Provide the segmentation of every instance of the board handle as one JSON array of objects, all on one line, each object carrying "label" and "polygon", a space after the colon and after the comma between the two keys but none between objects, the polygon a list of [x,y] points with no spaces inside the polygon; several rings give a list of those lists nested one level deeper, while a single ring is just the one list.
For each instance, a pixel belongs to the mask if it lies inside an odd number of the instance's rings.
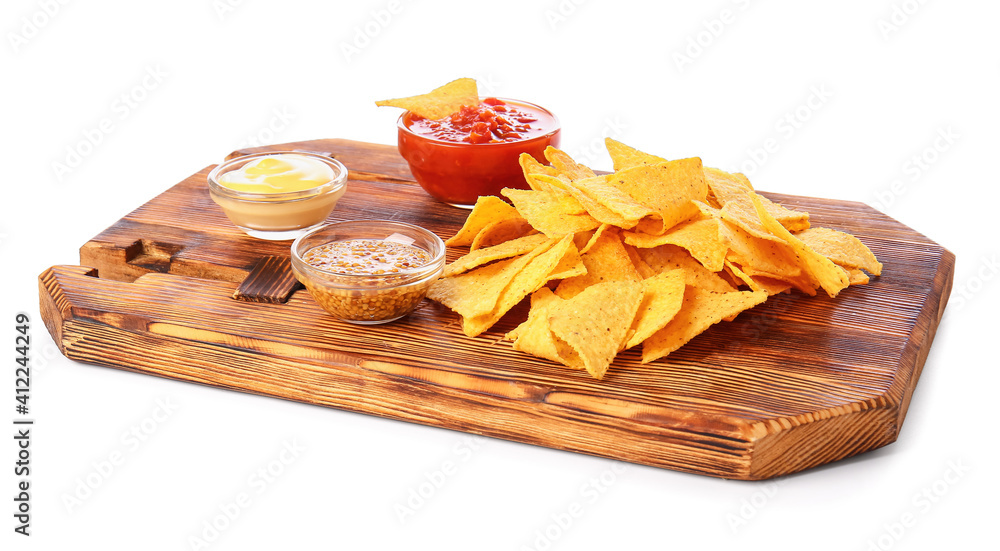
[{"label": "board handle", "polygon": [[302,287],[292,271],[290,258],[269,255],[261,258],[233,294],[233,299],[249,302],[274,303],[285,303],[292,294]]}]

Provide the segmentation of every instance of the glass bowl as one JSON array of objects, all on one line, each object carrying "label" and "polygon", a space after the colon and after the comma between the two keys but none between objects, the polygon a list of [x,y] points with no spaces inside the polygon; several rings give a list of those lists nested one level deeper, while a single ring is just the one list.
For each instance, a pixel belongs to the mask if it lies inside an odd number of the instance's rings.
[{"label": "glass bowl", "polygon": [[[291,246],[291,261],[293,273],[325,310],[339,320],[357,324],[379,324],[396,320],[410,313],[421,303],[429,288],[442,272],[445,264],[445,245],[437,235],[421,227],[396,221],[376,220],[359,220],[332,223],[311,230],[296,239]],[[382,259],[401,249],[417,249],[406,253],[417,253],[423,257],[423,263],[384,269],[389,264],[372,262],[370,266],[363,265],[373,256],[360,257],[361,253],[374,249],[391,251],[382,254]],[[335,262],[328,255],[323,266],[318,261],[318,253],[331,243],[342,249],[359,250],[358,254],[348,257],[342,256]],[[344,268],[330,267],[337,263],[344,264]]]},{"label": "glass bowl", "polygon": [[[342,163],[325,155],[295,151],[279,151],[253,154],[234,158],[215,167],[207,177],[211,197],[222,209],[232,223],[250,236],[267,240],[291,240],[314,228],[323,224],[345,192],[348,170]],[[260,193],[234,190],[222,185],[219,180],[222,175],[242,168],[247,164],[263,157],[294,155],[316,160],[330,167],[334,175],[329,181],[315,187],[300,191],[272,193]]]},{"label": "glass bowl", "polygon": [[403,113],[397,121],[399,154],[406,160],[415,179],[427,193],[439,200],[457,207],[472,208],[479,196],[492,195],[499,196],[502,188],[528,189],[518,158],[525,151],[545,164],[544,150],[548,146],[559,147],[561,128],[558,119],[545,108],[526,102],[503,98],[498,98],[506,104],[538,115],[547,131],[542,134],[515,141],[494,143],[469,143],[439,139],[412,131],[413,117],[409,111]]}]

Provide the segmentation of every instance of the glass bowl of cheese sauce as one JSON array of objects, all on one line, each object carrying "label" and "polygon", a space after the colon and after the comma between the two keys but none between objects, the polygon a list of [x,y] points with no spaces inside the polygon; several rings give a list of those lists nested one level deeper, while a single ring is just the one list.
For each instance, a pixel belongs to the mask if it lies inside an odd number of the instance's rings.
[{"label": "glass bowl of cheese sauce", "polygon": [[235,158],[216,166],[208,176],[210,195],[234,225],[252,237],[269,240],[291,240],[323,224],[345,192],[348,170],[342,163],[329,157],[315,153],[292,151],[279,151],[253,154]]}]

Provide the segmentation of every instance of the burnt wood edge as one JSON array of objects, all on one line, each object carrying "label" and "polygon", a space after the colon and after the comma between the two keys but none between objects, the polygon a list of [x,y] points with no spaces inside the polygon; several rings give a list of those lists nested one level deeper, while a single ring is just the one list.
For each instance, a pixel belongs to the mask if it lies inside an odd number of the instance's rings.
[{"label": "burnt wood edge", "polygon": [[[895,441],[899,428],[895,421],[897,408],[881,399],[877,399],[829,410],[830,416],[816,421],[797,425],[772,433],[754,442],[751,454],[751,468],[745,480],[763,480],[794,473],[831,463],[885,446]],[[850,439],[842,439],[843,434],[853,435]],[[848,427],[841,430],[837,427]]]},{"label": "burnt wood edge", "polygon": [[[917,316],[915,326],[903,355],[903,361],[910,357],[914,358],[909,366],[900,366],[891,387],[892,396],[898,399],[897,435],[901,428],[916,386],[927,358],[936,333],[945,311],[953,286],[956,257],[951,251],[941,248],[932,289]],[[938,301],[930,300],[937,295]],[[911,368],[904,371],[902,367]]]},{"label": "burnt wood edge", "polygon": [[57,280],[55,274],[56,267],[51,267],[40,274],[38,280],[39,302],[39,310],[45,327],[62,354],[67,356],[67,351],[63,340],[62,327],[64,322],[71,317],[70,305]]},{"label": "burnt wood edge", "polygon": [[[99,331],[115,333],[123,342],[151,339],[173,341],[174,346],[248,355],[266,364],[276,360],[274,355],[256,349],[239,347],[208,341],[193,341],[149,332],[152,321],[141,317],[91,311],[74,307],[58,280],[63,277],[97,277],[93,269],[75,266],[54,266],[39,276],[40,298],[45,325],[65,356],[72,360],[209,386],[295,401],[505,439],[525,443],[685,472],[724,478],[745,479],[747,475],[747,460],[750,441],[745,438],[747,423],[741,419],[720,416],[707,426],[691,427],[682,422],[683,415],[670,424],[671,415],[661,417],[659,422],[612,415],[551,400],[552,390],[541,388],[545,392],[529,392],[518,402],[533,402],[549,409],[548,415],[558,412],[567,412],[563,419],[607,432],[608,439],[601,451],[594,447],[581,447],[579,442],[568,445],[541,434],[526,436],[506,431],[501,427],[475,422],[437,423],[438,418],[419,419],[399,414],[382,413],[343,402],[333,404],[310,398],[281,395],[187,375],[178,367],[176,372],[152,371],[148,369],[146,356],[132,354],[114,358],[103,357],[99,363],[86,355],[92,349],[80,335]],[[333,368],[344,372],[357,371],[365,380],[382,379],[385,384],[405,385],[409,392],[446,396],[448,400],[488,401],[513,400],[510,396],[481,392],[465,387],[474,385],[448,386],[427,372],[433,371],[450,380],[453,374],[482,380],[489,378],[445,370],[423,369],[420,377],[403,375],[411,368],[377,356],[366,359],[359,356],[354,364],[319,362],[326,369]],[[653,438],[660,451],[657,460],[646,459],[642,452],[618,448],[617,437],[640,439]],[[702,450],[697,459],[686,458],[676,447]],[[576,404],[588,399],[588,395],[571,392],[554,392],[577,397]],[[282,361],[309,364],[310,360],[282,358]],[[674,433],[674,437],[664,438],[662,432]],[[535,414],[518,410],[518,414],[530,416]],[[239,370],[233,370],[230,375],[240,377]],[[686,434],[691,440],[680,438],[679,434]],[[729,464],[728,468],[719,470],[718,466]],[[77,337],[66,337],[67,331]]]},{"label": "burnt wood edge", "polygon": [[[487,404],[502,397],[472,392],[467,389],[441,386],[422,379],[388,374],[382,371],[360,370],[364,385],[403,386],[413,396],[437,396],[439,401],[426,411],[404,411],[402,404],[383,405],[376,409],[352,401],[327,399],[322,401],[304,394],[282,395],[260,389],[259,385],[238,386],[210,379],[199,379],[185,372],[153,372],[138,364],[122,360],[95,362],[77,354],[71,345],[67,357],[75,361],[173,380],[270,398],[274,398],[448,430],[496,438],[508,441],[693,474],[736,480],[748,480],[747,455],[749,443],[729,436],[695,431],[592,413],[582,415],[579,411],[543,401],[535,405],[548,411],[532,412],[505,403]],[[573,424],[577,430],[586,429],[588,439],[599,441],[596,445],[585,445],[580,435],[569,437],[564,430],[553,431],[540,422],[531,423],[530,417],[550,418],[556,415],[565,415],[560,422]],[[493,413],[478,420],[443,418],[438,412],[451,410],[441,402],[464,405],[475,404],[470,410],[482,409]],[[85,332],[84,326],[99,326],[119,332],[124,340],[147,335],[85,319],[70,319],[70,332]],[[515,432],[495,421],[500,416],[522,417],[520,424],[533,426],[531,434]],[[175,339],[182,346],[196,346],[202,351],[209,349],[225,353],[229,347],[210,343],[190,343]],[[275,357],[264,352],[240,350],[241,354],[251,356],[253,361],[268,364]],[[641,449],[623,444],[622,439],[645,440]],[[686,436],[663,437],[662,432],[682,433]],[[341,367],[345,372],[354,370],[346,365]]]},{"label": "burnt wood edge", "polygon": [[[932,289],[918,314],[914,329],[903,352],[895,377],[889,387],[882,395],[875,398],[808,415],[767,421],[755,424],[752,430],[760,436],[753,441],[750,480],[761,480],[775,476],[775,465],[782,464],[782,475],[849,457],[887,445],[897,440],[915,389],[949,298],[953,282],[956,255],[938,245],[940,254]],[[859,419],[858,443],[842,442],[839,448],[833,447],[834,443],[815,439],[816,428],[825,423],[849,423],[853,419]],[[799,459],[800,467],[788,469],[789,453]],[[937,301],[931,300],[939,289],[942,293]],[[802,453],[805,448],[813,448],[810,454]],[[817,415],[825,417],[819,420],[813,420]],[[875,418],[869,421],[859,421],[863,418]],[[838,434],[834,431],[826,434]]]}]

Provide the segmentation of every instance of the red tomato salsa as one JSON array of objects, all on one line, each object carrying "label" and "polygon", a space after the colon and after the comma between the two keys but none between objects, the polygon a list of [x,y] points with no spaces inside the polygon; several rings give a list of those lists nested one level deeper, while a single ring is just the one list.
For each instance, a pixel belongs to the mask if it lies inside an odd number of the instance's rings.
[{"label": "red tomato salsa", "polygon": [[499,196],[503,187],[528,189],[519,161],[521,153],[531,154],[539,162],[545,163],[544,149],[548,146],[559,147],[561,130],[559,122],[553,114],[541,107],[522,101],[485,98],[475,107],[465,107],[450,116],[435,120],[426,119],[406,111],[398,121],[398,148],[418,183],[433,197],[455,206],[471,208],[480,196],[491,195]]},{"label": "red tomato salsa", "polygon": [[552,117],[527,105],[509,104],[500,99],[490,97],[482,100],[479,105],[474,107],[464,106],[450,116],[435,120],[427,119],[411,114],[409,129],[417,134],[449,142],[484,143],[499,143],[520,141],[544,134],[553,130]]}]

